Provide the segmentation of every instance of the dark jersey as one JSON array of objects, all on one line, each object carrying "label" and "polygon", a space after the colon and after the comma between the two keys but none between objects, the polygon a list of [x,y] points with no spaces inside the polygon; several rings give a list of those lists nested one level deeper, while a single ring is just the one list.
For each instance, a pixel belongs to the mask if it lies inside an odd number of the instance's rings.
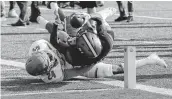
[{"label": "dark jersey", "polygon": [[[95,58],[89,58],[80,53],[80,51],[75,47],[77,46],[64,47],[59,44],[58,45],[57,38],[57,32],[63,31],[59,29],[58,30],[58,26],[51,24],[51,25],[49,32],[51,32],[50,41],[54,47],[60,51],[62,53],[63,53],[67,61],[74,66],[80,66],[91,65],[96,63],[102,60],[109,53],[112,48],[113,44],[112,45],[113,41],[111,34],[114,32],[111,29],[102,23],[103,24],[98,24],[97,27],[97,32],[98,32],[97,34],[99,37],[101,41],[103,49],[102,50],[100,55]],[[72,28],[69,23],[70,23],[68,19],[66,19],[66,23],[65,23],[67,27],[68,28],[64,27],[67,29],[63,29],[69,34],[69,36],[75,37],[78,31],[78,29]],[[98,16],[99,19],[95,21],[101,21],[101,18]],[[55,28],[52,28],[53,27]]]}]

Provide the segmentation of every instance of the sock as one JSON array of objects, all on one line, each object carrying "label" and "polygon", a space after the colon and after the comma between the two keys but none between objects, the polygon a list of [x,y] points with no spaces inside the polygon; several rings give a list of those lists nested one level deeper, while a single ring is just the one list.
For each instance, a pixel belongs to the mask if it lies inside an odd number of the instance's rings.
[{"label": "sock", "polygon": [[37,17],[37,21],[41,26],[41,27],[45,28],[46,24],[50,21],[45,20],[43,17],[39,16]]},{"label": "sock", "polygon": [[50,6],[53,11],[58,10],[59,7],[58,7],[57,3],[52,2],[50,5]]}]

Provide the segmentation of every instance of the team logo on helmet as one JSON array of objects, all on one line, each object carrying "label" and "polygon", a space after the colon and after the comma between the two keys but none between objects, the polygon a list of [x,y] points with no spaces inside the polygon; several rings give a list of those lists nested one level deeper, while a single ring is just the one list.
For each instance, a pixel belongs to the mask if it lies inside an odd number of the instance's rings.
[{"label": "team logo on helmet", "polygon": [[82,33],[76,40],[76,44],[79,51],[84,55],[88,57],[93,58],[97,57],[99,54],[100,56],[100,54],[102,50],[102,45],[100,40],[98,36],[94,33],[88,32],[84,32],[86,33]]}]

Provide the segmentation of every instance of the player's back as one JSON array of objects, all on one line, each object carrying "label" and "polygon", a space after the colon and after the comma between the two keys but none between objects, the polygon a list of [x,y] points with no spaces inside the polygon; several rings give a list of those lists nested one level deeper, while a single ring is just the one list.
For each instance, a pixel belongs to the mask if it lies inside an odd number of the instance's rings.
[{"label": "player's back", "polygon": [[35,52],[42,50],[56,50],[48,41],[41,39],[42,40],[38,40],[34,42],[33,42],[29,50],[29,54],[28,52],[29,56],[30,56]]}]

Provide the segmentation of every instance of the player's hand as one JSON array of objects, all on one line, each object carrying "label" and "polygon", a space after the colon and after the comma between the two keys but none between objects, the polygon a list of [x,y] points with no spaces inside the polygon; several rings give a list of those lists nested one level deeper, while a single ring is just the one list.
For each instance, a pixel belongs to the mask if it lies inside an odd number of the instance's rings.
[{"label": "player's hand", "polygon": [[91,16],[90,20],[92,20],[96,21],[97,25],[101,25],[103,23],[103,19],[101,15],[97,13],[93,13],[95,14],[91,14]]},{"label": "player's hand", "polygon": [[67,41],[69,45],[73,45],[72,46],[76,45],[76,37],[69,37]]}]

